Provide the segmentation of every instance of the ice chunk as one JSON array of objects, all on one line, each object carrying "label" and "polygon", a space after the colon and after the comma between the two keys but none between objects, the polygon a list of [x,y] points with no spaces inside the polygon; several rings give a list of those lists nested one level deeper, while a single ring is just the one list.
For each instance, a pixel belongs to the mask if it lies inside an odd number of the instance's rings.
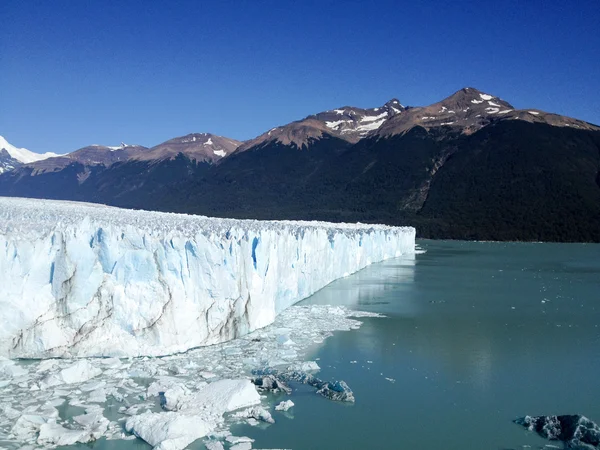
[{"label": "ice chunk", "polygon": [[48,376],[41,380],[40,385],[43,389],[64,384],[70,384],[88,381],[89,379],[93,378],[102,373],[102,370],[93,366],[88,360],[79,360],[70,366],[62,370],[56,374],[49,374]]},{"label": "ice chunk", "polygon": [[[223,342],[268,325],[286,308],[346,274],[353,273],[374,262],[414,252],[415,231],[413,227],[292,221],[265,221],[214,219],[198,216],[129,210],[81,203],[30,199],[0,198],[0,287],[0,356],[38,358],[57,357],[166,355]],[[380,125],[379,115],[363,118],[362,130],[366,132]],[[45,385],[74,382],[54,379]],[[113,359],[108,365],[118,368],[121,363]]]},{"label": "ice chunk", "polygon": [[24,367],[15,364],[15,362],[7,359],[2,359],[0,362],[0,376],[4,375],[8,377],[15,378],[21,377],[27,375],[29,371]]},{"label": "ice chunk", "polygon": [[90,412],[83,415],[75,416],[73,419],[75,422],[84,427],[84,429],[89,436],[90,440],[96,440],[103,436],[107,429],[109,424],[109,420],[105,418],[100,410],[96,410]]},{"label": "ice chunk", "polygon": [[257,421],[261,421],[272,424],[275,423],[270,412],[264,408],[260,406],[256,406],[239,412],[234,414],[234,417],[241,418],[253,419]]},{"label": "ice chunk", "polygon": [[184,410],[192,410],[200,406],[205,409],[213,411],[218,411],[223,413],[250,406],[255,405],[260,403],[260,396],[251,381],[246,379],[240,379],[236,380],[224,379],[209,384],[198,392],[193,394],[183,401],[185,402],[181,409]]},{"label": "ice chunk", "polygon": [[224,450],[224,448],[223,444],[219,441],[206,441],[205,444],[206,449],[209,450]]},{"label": "ice chunk", "polygon": [[83,392],[87,392],[94,391],[98,389],[103,388],[106,386],[106,381],[91,381],[79,387]]},{"label": "ice chunk", "polygon": [[521,425],[547,439],[561,441],[565,444],[565,448],[582,449],[597,449],[600,445],[600,427],[591,420],[584,416],[580,415],[553,415],[549,416],[527,416],[514,420],[514,423]]},{"label": "ice chunk", "polygon": [[320,368],[316,361],[306,361],[301,363],[299,363],[287,369],[289,370],[310,371],[318,371],[321,369]]},{"label": "ice chunk", "polygon": [[204,420],[200,415],[186,415],[173,412],[157,413],[146,412],[146,413],[128,418],[125,425],[125,429],[129,432],[134,434],[146,442],[154,447],[154,450],[179,450],[183,449],[196,440],[207,435],[214,428]]},{"label": "ice chunk", "polygon": [[226,441],[230,443],[231,444],[246,443],[250,443],[255,442],[253,441],[255,440],[245,436],[240,436],[242,437],[236,436],[231,435],[226,437]]},{"label": "ice chunk", "polygon": [[280,411],[288,411],[292,406],[293,408],[294,404],[291,400],[281,401],[278,405],[275,406],[275,410]]},{"label": "ice chunk", "polygon": [[332,383],[328,382],[324,383],[319,389],[317,393],[325,397],[336,401],[353,402],[355,401],[352,390],[349,387],[344,381],[336,381]]},{"label": "ice chunk", "polygon": [[106,402],[107,398],[106,397],[106,392],[104,388],[100,388],[91,392],[88,398],[88,402],[95,403],[102,403]]},{"label": "ice chunk", "polygon": [[276,393],[282,391],[288,394],[292,392],[291,388],[281,379],[274,375],[270,374],[268,375],[260,376],[252,379],[252,382],[256,385],[259,390],[264,391],[271,391]]},{"label": "ice chunk", "polygon": [[343,381],[326,382],[308,373],[300,371],[280,372],[278,369],[267,368],[266,369],[254,370],[253,374],[263,377],[269,375],[274,376],[286,382],[297,382],[309,385],[317,388],[318,394],[335,401],[354,402],[355,400],[353,393],[347,384]]},{"label": "ice chunk", "polygon": [[164,392],[161,396],[161,407],[166,410],[171,411],[175,411],[179,409],[182,405],[182,403],[186,396],[189,395],[189,390],[185,386],[181,385],[175,385]]},{"label": "ice chunk", "polygon": [[19,417],[11,428],[11,433],[15,436],[18,441],[24,442],[30,441],[36,437],[42,426],[46,424],[48,420],[48,417],[44,417],[40,415],[32,414],[24,414]]},{"label": "ice chunk", "polygon": [[230,446],[230,450],[251,450],[252,448],[252,444],[247,442],[243,442],[232,446],[231,448]]},{"label": "ice chunk", "polygon": [[50,444],[55,445],[71,445],[80,442],[88,442],[89,440],[86,436],[86,431],[80,430],[67,429],[56,423],[46,423],[40,426],[39,436],[36,442],[41,445],[46,445]]}]

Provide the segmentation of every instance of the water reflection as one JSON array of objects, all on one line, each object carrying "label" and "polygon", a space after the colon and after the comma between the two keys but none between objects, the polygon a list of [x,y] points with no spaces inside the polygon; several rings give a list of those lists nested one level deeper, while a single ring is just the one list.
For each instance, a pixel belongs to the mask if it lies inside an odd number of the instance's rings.
[{"label": "water reflection", "polygon": [[600,305],[596,296],[600,283],[595,269],[600,261],[600,246],[580,246],[566,247],[552,244],[430,243],[434,251],[422,255],[401,258],[374,265],[351,277],[333,283],[306,302],[321,304],[340,304],[385,314],[387,319],[367,320],[360,333],[350,333],[327,344],[341,351],[349,344],[367,359],[377,358],[389,365],[399,365],[403,359],[427,361],[432,377],[441,376],[463,383],[468,383],[481,394],[491,393],[500,377],[514,377],[517,372],[524,382],[535,385],[540,372],[556,372],[557,361],[568,361],[569,369],[549,381],[553,388],[573,374],[584,381],[592,380],[590,365],[600,372],[600,354],[596,350],[600,340]]},{"label": "water reflection", "polygon": [[316,293],[307,302],[311,304],[334,305],[343,305],[356,308],[381,304],[386,304],[390,301],[384,297],[386,292],[397,292],[400,285],[414,282],[415,265],[416,261],[414,253],[372,265],[348,277],[337,280]]}]

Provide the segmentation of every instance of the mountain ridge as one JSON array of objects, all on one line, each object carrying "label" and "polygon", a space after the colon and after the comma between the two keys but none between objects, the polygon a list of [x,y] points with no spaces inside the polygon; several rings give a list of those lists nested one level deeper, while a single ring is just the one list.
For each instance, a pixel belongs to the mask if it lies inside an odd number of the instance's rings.
[{"label": "mountain ridge", "polygon": [[193,133],[183,136],[172,138],[149,148],[138,145],[109,146],[93,144],[63,154],[49,153],[39,154],[26,149],[18,149],[0,135],[0,150],[5,147],[13,157],[16,151],[24,151],[26,156],[14,158],[24,164],[28,164],[51,158],[73,157],[78,152],[95,148],[105,152],[136,148],[150,150],[130,157],[139,160],[161,159],[166,156],[173,157],[179,152],[173,149],[165,149],[170,145],[181,143],[186,139],[220,138],[221,143],[211,146],[212,151],[223,151],[226,155],[183,149],[182,153],[196,156],[215,162],[227,155],[275,140],[287,145],[293,145],[299,148],[306,146],[306,139],[320,139],[324,133],[355,143],[364,137],[377,136],[389,136],[407,131],[415,126],[427,128],[442,126],[453,126],[461,128],[470,133],[490,123],[492,119],[521,120],[536,123],[547,123],[554,126],[571,126],[576,128],[600,130],[600,126],[584,121],[559,114],[546,112],[536,108],[527,108],[517,109],[509,103],[496,96],[484,92],[472,87],[464,87],[442,100],[427,106],[403,106],[397,98],[393,98],[380,107],[364,108],[352,106],[344,106],[310,115],[284,125],[277,126],[253,138],[243,141],[210,133]]},{"label": "mountain ridge", "polygon": [[322,220],[415,225],[420,237],[495,240],[600,241],[600,126],[535,109],[517,109],[502,99],[473,88],[464,88],[437,103],[423,107],[404,107],[396,98],[377,108],[342,107],[314,114],[271,130],[245,142],[205,133],[195,133],[175,138],[151,148],[132,149],[130,157],[118,158],[129,146],[83,148],[90,158],[100,152],[114,158],[101,164],[92,164],[90,159],[81,159],[51,170],[38,170],[41,166],[52,164],[52,159],[17,166],[0,175],[0,195],[25,196],[99,202],[117,206],[237,218]]}]

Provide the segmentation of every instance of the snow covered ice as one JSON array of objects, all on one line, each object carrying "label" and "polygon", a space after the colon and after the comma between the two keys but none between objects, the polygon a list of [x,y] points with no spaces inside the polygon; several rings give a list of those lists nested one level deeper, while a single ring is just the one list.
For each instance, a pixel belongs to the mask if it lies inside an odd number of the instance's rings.
[{"label": "snow covered ice", "polygon": [[[129,210],[82,203],[0,197],[0,356],[29,358],[107,356],[157,356],[183,352],[191,348],[224,342],[268,325],[289,306],[310,295],[336,279],[351,274],[374,262],[414,252],[415,228],[371,225],[289,221],[264,221],[215,219],[198,216]],[[94,378],[86,367],[77,367],[70,373],[53,374],[43,382],[46,387],[69,382],[70,377]]]}]

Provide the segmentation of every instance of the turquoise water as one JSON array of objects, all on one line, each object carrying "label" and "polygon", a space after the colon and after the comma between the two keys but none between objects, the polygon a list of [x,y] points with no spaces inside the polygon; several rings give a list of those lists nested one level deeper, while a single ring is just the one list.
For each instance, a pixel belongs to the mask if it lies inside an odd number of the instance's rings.
[{"label": "turquoise water", "polygon": [[307,390],[295,391],[290,398],[296,403],[289,416],[274,412],[277,423],[265,429],[237,425],[232,431],[255,439],[254,448],[334,449],[396,448],[401,449],[518,449],[528,446],[539,448],[549,443],[511,423],[512,419],[527,414],[583,414],[600,423],[600,245],[448,242],[422,241],[420,245],[428,251],[412,259],[400,259],[372,266],[351,277],[337,281],[304,302],[310,304],[341,304],[385,314],[387,318],[368,318],[359,330],[338,333],[310,355],[320,361],[322,379],[344,379],[354,391],[357,403],[349,405],[328,401]]},{"label": "turquoise water", "polygon": [[[348,278],[336,281],[302,304],[337,304],[387,315],[383,318],[366,318],[361,329],[339,333],[314,348],[310,356],[321,364],[320,379],[344,379],[355,392],[356,403],[351,405],[328,401],[304,386],[297,386],[290,397],[296,405],[287,413],[272,412],[277,424],[258,427],[239,425],[232,428],[233,434],[254,437],[253,448],[332,449],[406,449],[437,450],[541,448],[550,443],[511,423],[514,418],[528,414],[583,414],[600,423],[600,245],[448,242],[421,241],[426,253],[374,265]],[[95,444],[77,446],[97,450],[150,449],[143,441],[99,441]],[[205,446],[199,441],[189,448],[201,450]],[[289,397],[284,396],[271,399],[278,402]]]}]

